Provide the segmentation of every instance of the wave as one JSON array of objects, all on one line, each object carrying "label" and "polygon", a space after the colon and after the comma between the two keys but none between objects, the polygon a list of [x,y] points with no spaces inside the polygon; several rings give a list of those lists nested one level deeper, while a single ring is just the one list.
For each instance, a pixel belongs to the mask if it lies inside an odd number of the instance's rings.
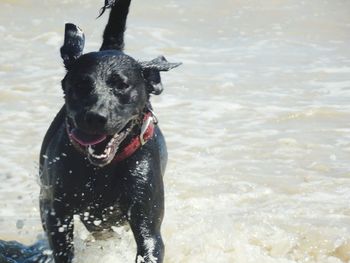
[{"label": "wave", "polygon": [[0,263],[54,263],[51,251],[48,244],[47,240],[42,239],[38,241],[34,244],[30,246],[27,246],[16,241],[4,241],[0,240]]}]

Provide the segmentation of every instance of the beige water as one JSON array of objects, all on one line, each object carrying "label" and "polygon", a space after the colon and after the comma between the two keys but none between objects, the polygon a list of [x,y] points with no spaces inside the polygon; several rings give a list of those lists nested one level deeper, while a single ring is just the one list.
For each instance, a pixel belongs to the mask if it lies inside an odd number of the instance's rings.
[{"label": "beige water", "polygon": [[[166,215],[162,230],[166,245],[166,263],[190,263],[199,262],[270,263],[314,262],[331,263],[350,262],[350,0],[215,0],[149,0],[137,1],[133,0],[127,35],[127,52],[138,59],[151,59],[163,53],[170,61],[182,61],[185,65],[162,76],[166,91],[159,97],[153,97],[154,106],[167,139],[170,159],[166,176]],[[108,16],[95,20],[103,1],[91,0],[0,0],[0,180],[0,239],[13,239],[30,244],[42,232],[39,220],[38,205],[37,160],[42,138],[51,120],[63,103],[60,80],[65,73],[59,55],[65,22],[74,22],[84,29],[87,37],[87,51],[98,50],[101,34]],[[134,262],[135,246],[131,233],[126,229],[117,229],[113,240],[93,242],[82,226],[78,225],[76,232],[77,263],[99,263]]]}]

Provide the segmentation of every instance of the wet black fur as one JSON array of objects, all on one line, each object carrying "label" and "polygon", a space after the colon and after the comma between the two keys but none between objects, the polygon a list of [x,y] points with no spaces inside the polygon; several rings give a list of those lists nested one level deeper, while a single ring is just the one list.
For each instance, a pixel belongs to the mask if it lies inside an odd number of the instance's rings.
[{"label": "wet black fur", "polygon": [[[130,0],[120,0],[118,1],[106,1],[105,8],[111,7],[110,17],[103,36],[103,42],[100,51],[83,54],[85,38],[81,30],[73,24],[66,24],[65,40],[61,53],[67,72],[62,82],[62,87],[65,94],[65,104],[52,123],[43,141],[40,157],[40,178],[41,182],[40,205],[42,222],[56,263],[70,263],[74,257],[73,232],[73,215],[79,215],[88,230],[94,233],[111,230],[111,226],[125,223],[129,223],[137,244],[137,258],[142,256],[145,262],[163,262],[164,247],[161,235],[161,226],[164,210],[164,200],[163,177],[167,160],[166,144],[160,129],[156,125],[154,137],[127,159],[118,163],[111,163],[102,167],[95,166],[80,152],[72,145],[67,134],[65,122],[67,118],[77,127],[86,133],[112,135],[122,130],[124,126],[132,120],[140,120],[144,112],[150,105],[150,94],[160,94],[162,90],[159,72],[169,70],[179,65],[167,62],[163,56],[148,62],[140,62],[123,53],[125,26]],[[140,122],[135,121],[135,126],[121,146],[125,145],[140,132]]]}]

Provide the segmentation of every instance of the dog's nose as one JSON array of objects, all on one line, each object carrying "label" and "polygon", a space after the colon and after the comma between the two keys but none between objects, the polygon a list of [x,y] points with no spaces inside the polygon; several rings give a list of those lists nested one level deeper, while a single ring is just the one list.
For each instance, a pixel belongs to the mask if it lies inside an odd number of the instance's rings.
[{"label": "dog's nose", "polygon": [[89,125],[97,128],[98,127],[105,125],[107,121],[107,117],[104,115],[98,112],[92,111],[88,111],[85,116],[86,123]]}]

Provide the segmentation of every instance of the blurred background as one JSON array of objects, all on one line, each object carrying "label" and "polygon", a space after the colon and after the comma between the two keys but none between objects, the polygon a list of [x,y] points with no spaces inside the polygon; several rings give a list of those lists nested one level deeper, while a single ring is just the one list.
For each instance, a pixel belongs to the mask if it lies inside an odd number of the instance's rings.
[{"label": "blurred background", "polygon": [[[133,0],[126,37],[126,52],[139,60],[149,60],[163,54],[171,61],[184,63],[182,67],[163,74],[164,94],[151,99],[167,140],[170,159],[165,177],[166,191],[166,214],[162,230],[166,245],[166,263],[206,262],[271,263],[313,262],[330,263],[350,262],[350,47],[350,0],[218,0],[214,1],[206,0]],[[65,73],[59,53],[63,38],[64,22],[73,22],[80,26],[86,33],[86,52],[97,50],[101,43],[101,36],[108,14],[96,20],[103,0],[0,0],[0,180],[0,239],[16,240],[30,244],[42,233],[38,209],[38,156],[42,139],[51,121],[63,103],[63,94],[59,84]],[[115,237],[111,240],[94,242],[84,228],[78,224],[76,231],[77,263],[133,262],[136,252],[133,238],[128,228],[116,229]]]}]

